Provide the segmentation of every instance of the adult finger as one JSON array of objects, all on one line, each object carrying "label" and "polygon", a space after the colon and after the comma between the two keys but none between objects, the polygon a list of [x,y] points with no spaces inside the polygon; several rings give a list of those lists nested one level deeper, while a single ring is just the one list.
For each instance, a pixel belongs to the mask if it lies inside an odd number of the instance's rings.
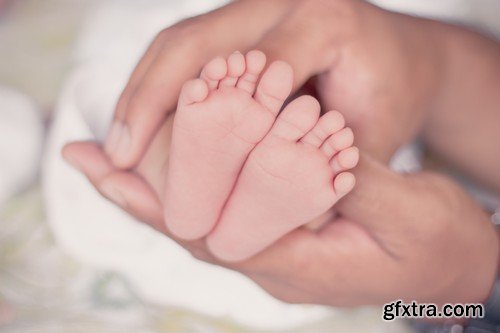
[{"label": "adult finger", "polygon": [[295,303],[311,303],[341,306],[349,306],[365,304],[381,297],[380,280],[388,280],[388,276],[394,273],[397,267],[394,260],[381,248],[361,226],[350,221],[340,219],[330,223],[318,232],[302,229],[295,230],[266,250],[245,262],[229,267],[240,271],[252,279],[272,295],[284,301]]},{"label": "adult finger", "polygon": [[330,3],[336,2],[304,1],[297,4],[292,11],[285,16],[280,23],[270,30],[255,47],[264,52],[268,58],[268,64],[275,60],[282,60],[288,62],[294,70],[294,88],[300,87],[312,77],[329,69],[335,62],[338,56],[338,36],[340,32],[342,22],[336,22],[335,18],[345,9]]},{"label": "adult finger", "polygon": [[79,142],[66,145],[63,149],[63,155],[65,159],[85,175],[97,190],[105,197],[127,212],[161,232],[166,232],[163,221],[161,204],[153,190],[136,174],[132,172],[125,172],[118,169],[113,166],[109,159],[98,144],[90,142]]},{"label": "adult finger", "polygon": [[151,65],[156,59],[163,45],[163,42],[159,35],[157,35],[137,64],[132,73],[127,83],[120,96],[115,108],[114,121],[123,121],[124,119],[126,108],[131,97],[142,80],[147,71]]},{"label": "adult finger", "polygon": [[63,149],[62,154],[67,161],[86,176],[93,186],[106,198],[142,222],[171,238],[189,251],[197,258],[204,261],[215,263],[215,259],[211,256],[202,240],[189,242],[184,242],[172,236],[166,227],[163,218],[163,210],[157,196],[152,188],[139,176],[131,171],[123,171],[113,166],[107,156],[102,149],[97,143],[89,142],[77,142],[66,145]]},{"label": "adult finger", "polygon": [[[360,224],[368,231],[389,254],[396,258],[400,258],[405,254],[404,249],[413,247],[413,243],[407,241],[408,237],[418,238],[428,221],[435,214],[432,210],[435,204],[432,199],[425,195],[418,183],[412,183],[406,176],[392,171],[366,154],[362,154],[358,165],[353,172],[356,178],[356,185],[351,193],[344,199],[337,203],[336,208],[343,216]],[[426,216],[427,220],[421,220],[420,216]]]},{"label": "adult finger", "polygon": [[[117,109],[105,147],[114,165],[126,169],[136,165],[165,116],[175,108],[180,88],[187,80],[196,76],[203,65],[216,55],[225,55],[238,49],[245,50],[255,44],[293,2],[285,0],[273,1],[247,1],[234,2],[211,13],[184,21],[161,32],[137,67],[118,104]],[[250,11],[254,15],[247,15]]]}]

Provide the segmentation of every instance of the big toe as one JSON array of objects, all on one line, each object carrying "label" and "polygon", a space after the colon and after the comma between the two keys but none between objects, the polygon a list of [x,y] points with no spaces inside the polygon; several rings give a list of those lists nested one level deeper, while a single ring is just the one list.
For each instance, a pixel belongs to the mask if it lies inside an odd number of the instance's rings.
[{"label": "big toe", "polygon": [[275,61],[268,68],[263,75],[257,88],[255,95],[255,99],[275,115],[277,115],[281,109],[286,99],[291,93],[293,86],[293,71],[290,65],[283,61]]},{"label": "big toe", "polygon": [[289,104],[287,106],[279,116],[274,125],[269,135],[290,141],[296,141],[300,139],[314,127],[318,120],[320,112],[320,104],[315,98],[305,95],[296,99]]}]

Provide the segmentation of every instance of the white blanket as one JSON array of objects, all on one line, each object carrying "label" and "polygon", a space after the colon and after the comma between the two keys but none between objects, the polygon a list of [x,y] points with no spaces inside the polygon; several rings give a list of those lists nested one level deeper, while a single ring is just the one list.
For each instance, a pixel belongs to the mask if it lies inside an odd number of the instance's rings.
[{"label": "white blanket", "polygon": [[42,121],[36,108],[30,99],[22,93],[0,85],[0,205],[14,194],[23,190],[35,180],[38,172],[42,147],[43,135],[43,130]]}]

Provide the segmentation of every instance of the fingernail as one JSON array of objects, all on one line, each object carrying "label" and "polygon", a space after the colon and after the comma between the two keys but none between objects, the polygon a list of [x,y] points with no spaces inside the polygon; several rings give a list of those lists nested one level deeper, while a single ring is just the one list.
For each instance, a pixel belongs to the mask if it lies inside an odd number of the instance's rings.
[{"label": "fingernail", "polygon": [[128,155],[130,149],[131,141],[130,131],[129,130],[127,125],[123,126],[122,125],[120,137],[116,149],[115,147],[116,151],[114,152],[115,156],[123,157]]},{"label": "fingernail", "polygon": [[117,204],[121,207],[124,208],[127,206],[127,202],[121,192],[111,185],[106,184],[101,187],[101,190],[105,197],[106,197],[113,202]]},{"label": "fingernail", "polygon": [[109,154],[115,153],[114,152],[118,146],[124,127],[123,123],[117,121],[112,124],[111,129],[107,138],[105,146],[105,151]]},{"label": "fingernail", "polygon": [[78,170],[81,170],[80,164],[79,163],[75,158],[71,156],[63,155],[63,159],[68,163],[74,168]]}]

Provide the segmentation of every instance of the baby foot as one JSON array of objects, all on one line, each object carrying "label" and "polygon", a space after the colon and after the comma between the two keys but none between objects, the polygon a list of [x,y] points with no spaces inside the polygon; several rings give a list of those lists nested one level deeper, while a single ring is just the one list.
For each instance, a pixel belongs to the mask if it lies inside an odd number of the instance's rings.
[{"label": "baby foot", "polygon": [[311,221],[327,211],[342,197],[352,190],[355,180],[353,174],[345,171],[355,167],[359,158],[358,149],[352,146],[354,137],[350,128],[346,128],[343,116],[339,112],[331,111],[319,118],[320,108],[319,103],[311,96],[302,96],[289,104],[281,114],[268,134],[251,153],[242,171],[232,194],[216,227],[207,238],[208,246],[214,255],[225,261],[241,261],[253,256],[292,230]]},{"label": "baby foot", "polygon": [[198,79],[187,82],[181,92],[177,111],[174,122],[170,159],[164,199],[166,225],[172,233],[182,239],[197,239],[206,236],[212,229],[218,220],[243,166],[250,152],[263,138],[272,126],[285,100],[292,90],[293,76],[291,66],[281,61],[273,62],[258,81],[266,62],[266,57],[262,52],[253,50],[244,56],[240,53],[234,53],[226,59],[216,58],[206,65]]}]

